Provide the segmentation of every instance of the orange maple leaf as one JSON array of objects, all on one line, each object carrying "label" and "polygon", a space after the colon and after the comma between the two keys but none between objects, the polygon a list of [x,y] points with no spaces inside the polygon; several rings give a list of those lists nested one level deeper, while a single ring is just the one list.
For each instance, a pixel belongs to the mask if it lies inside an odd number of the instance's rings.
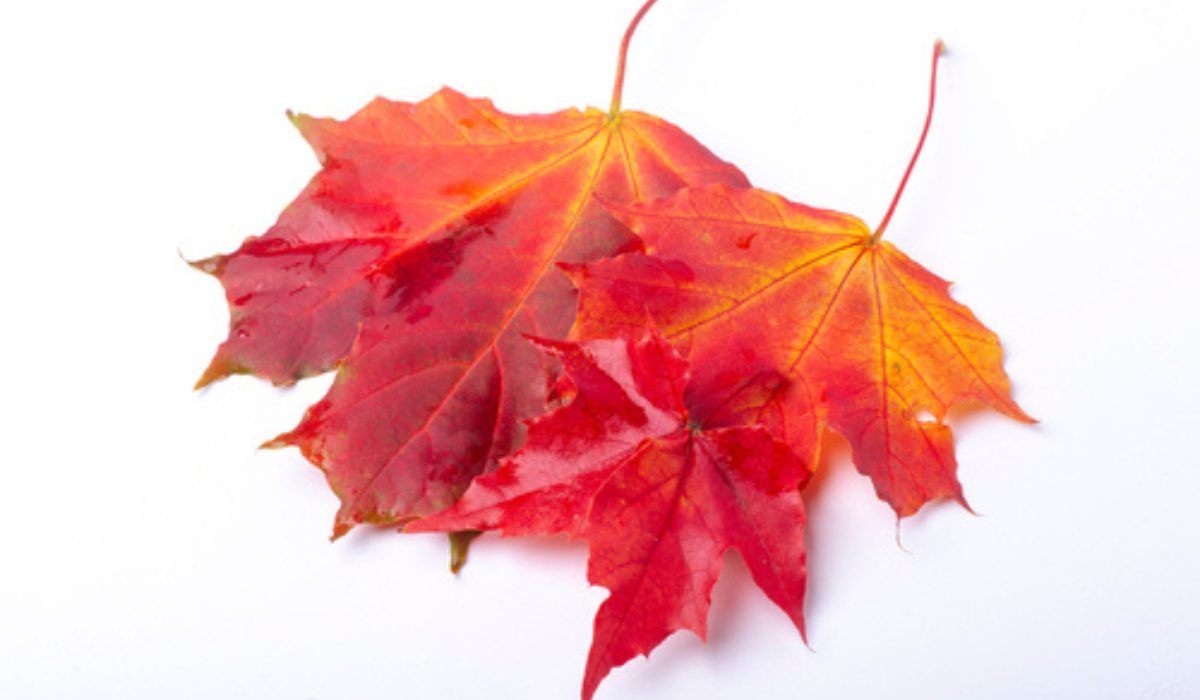
[{"label": "orange maple leaf", "polygon": [[[695,376],[688,399],[697,412],[741,410],[747,423],[763,422],[784,436],[802,457],[815,464],[821,433],[828,427],[847,438],[857,467],[872,479],[877,492],[902,518],[933,499],[952,498],[964,503],[946,414],[956,404],[984,404],[1020,421],[1032,421],[1012,400],[998,339],[965,307],[949,297],[948,284],[881,239],[925,141],[933,111],[938,60],[942,50],[940,41],[934,52],[928,115],[920,139],[885,218],[874,232],[855,216],[799,205],[770,192],[717,185],[685,190],[649,204],[610,208],[644,240],[649,255],[635,254],[574,269],[582,295],[574,337],[583,338],[642,333],[647,316],[675,343],[688,350]],[[770,396],[719,407],[705,403],[737,393],[738,386],[757,371],[780,371],[792,382]]]}]

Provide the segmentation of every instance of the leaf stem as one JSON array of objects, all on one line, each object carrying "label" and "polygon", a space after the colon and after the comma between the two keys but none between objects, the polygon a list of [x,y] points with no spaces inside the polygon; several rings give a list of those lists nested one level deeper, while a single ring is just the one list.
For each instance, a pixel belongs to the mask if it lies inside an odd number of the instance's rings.
[{"label": "leaf stem", "polygon": [[658,0],[646,0],[628,26],[624,34],[620,47],[616,74],[610,107],[608,114],[609,119],[614,119],[620,112],[623,87],[628,49],[633,35],[637,27],[645,15]]},{"label": "leaf stem", "polygon": [[941,39],[937,39],[934,45],[932,61],[928,107],[925,122],[918,142],[889,207],[882,220],[870,239],[871,244],[878,242],[886,229],[893,215],[924,145],[931,124],[936,98],[936,91],[937,75],[939,60],[945,51],[945,46]]}]

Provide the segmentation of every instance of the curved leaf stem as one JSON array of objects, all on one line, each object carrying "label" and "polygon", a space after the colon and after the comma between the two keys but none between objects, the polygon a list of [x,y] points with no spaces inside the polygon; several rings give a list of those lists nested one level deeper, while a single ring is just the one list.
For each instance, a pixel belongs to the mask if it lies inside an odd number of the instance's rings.
[{"label": "curved leaf stem", "polygon": [[928,107],[925,121],[917,145],[905,171],[888,209],[883,219],[869,240],[874,244],[881,238],[891,219],[921,152],[930,128],[936,99],[936,91],[937,75],[939,60],[945,51],[945,46],[941,39],[937,39],[934,45],[932,61]]},{"label": "curved leaf stem", "polygon": [[620,47],[616,74],[610,107],[608,114],[610,119],[615,118],[620,112],[623,87],[628,49],[633,35],[637,27],[645,15],[658,0],[646,0],[628,26],[622,40]]}]

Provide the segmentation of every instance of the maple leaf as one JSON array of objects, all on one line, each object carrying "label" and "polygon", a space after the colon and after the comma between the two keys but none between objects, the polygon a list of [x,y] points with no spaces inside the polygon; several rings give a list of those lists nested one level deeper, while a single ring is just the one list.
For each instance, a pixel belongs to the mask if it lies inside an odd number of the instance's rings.
[{"label": "maple leaf", "polygon": [[576,292],[556,263],[591,261],[639,246],[594,198],[627,203],[662,196],[684,186],[718,182],[745,186],[745,177],[678,128],[652,115],[620,109],[626,54],[634,29],[655,0],[648,0],[630,24],[621,45],[611,108],[519,116],[502,113],[487,99],[470,99],[446,87],[418,104],[376,99],[346,121],[295,116],[293,122],[318,154],[323,168],[266,234],[248,240],[235,252],[194,263],[221,279],[231,310],[230,333],[197,385],[202,386],[233,373],[252,373],[281,385],[340,365],[334,385],[295,428],[267,446],[295,445],[323,471],[341,503],[334,527],[335,538],[362,521],[385,525],[450,506],[475,475],[488,470],[522,441],[523,421],[541,413],[556,369],[552,361],[525,341],[522,334],[564,338],[575,316]]},{"label": "maple leaf", "polygon": [[874,233],[855,216],[799,205],[767,191],[716,186],[683,190],[651,204],[611,207],[644,241],[649,255],[635,254],[574,269],[582,294],[575,336],[585,338],[640,333],[647,316],[676,344],[687,349],[697,375],[689,396],[700,409],[728,393],[750,371],[776,370],[793,380],[774,396],[740,405],[745,420],[764,423],[786,438],[809,463],[815,463],[821,433],[829,427],[849,441],[855,463],[900,517],[910,515],[931,499],[954,498],[965,504],[957,476],[951,431],[944,420],[956,404],[985,404],[1017,420],[1032,421],[1012,400],[998,339],[965,307],[949,297],[948,284],[881,239],[928,134],[935,97],[940,41],[934,51],[929,107],[920,140],[884,220]]},{"label": "maple leaf", "polygon": [[799,491],[811,473],[789,448],[761,426],[724,425],[721,408],[706,414],[690,412],[684,398],[688,379],[687,365],[664,339],[652,334],[641,339],[596,340],[583,343],[537,341],[544,349],[560,359],[574,389],[572,402],[531,423],[527,444],[493,473],[479,477],[450,510],[409,524],[405,531],[421,532],[484,529],[515,535],[563,533],[589,541],[588,581],[608,588],[611,594],[598,611],[582,691],[588,699],[609,671],[639,654],[646,654],[675,630],[688,628],[704,639],[711,590],[719,574],[723,553],[732,546],[740,551],[755,581],[803,632],[803,597],[805,588],[804,511]]}]

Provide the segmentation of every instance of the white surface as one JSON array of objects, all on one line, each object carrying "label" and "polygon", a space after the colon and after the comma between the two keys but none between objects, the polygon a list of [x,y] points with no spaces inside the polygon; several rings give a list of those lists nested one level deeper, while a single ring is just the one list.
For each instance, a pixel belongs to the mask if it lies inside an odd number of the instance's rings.
[{"label": "white surface", "polygon": [[[639,1],[528,0],[419,2],[113,3],[25,3],[0,9],[0,227],[3,231],[3,457],[0,478],[0,698],[575,698],[601,590],[586,587],[583,546],[480,539],[461,578],[449,576],[441,538],[361,531],[332,546],[326,540],[336,501],[296,451],[255,452],[258,442],[292,426],[328,380],[284,392],[242,377],[194,395],[189,388],[224,333],[227,315],[218,286],[178,260],[233,249],[244,236],[262,232],[317,168],[312,155],[283,117],[285,108],[345,117],[376,94],[419,100],[444,83],[518,113],[607,103],[618,38]],[[924,118],[929,45],[939,35],[949,44],[933,133],[887,238],[957,285],[955,293],[1003,338],[1018,400],[1044,423],[1031,429],[987,413],[956,423],[962,482],[980,518],[946,504],[903,523],[899,549],[890,512],[841,456],[811,503],[810,651],[733,558],[716,590],[709,647],[684,634],[609,676],[598,698],[828,698],[1199,697],[1200,461],[1193,441],[1197,430],[1200,179],[1197,12],[1194,2],[776,2],[663,0],[643,24],[632,51],[625,103],[677,122],[768,189],[879,221]]]}]

